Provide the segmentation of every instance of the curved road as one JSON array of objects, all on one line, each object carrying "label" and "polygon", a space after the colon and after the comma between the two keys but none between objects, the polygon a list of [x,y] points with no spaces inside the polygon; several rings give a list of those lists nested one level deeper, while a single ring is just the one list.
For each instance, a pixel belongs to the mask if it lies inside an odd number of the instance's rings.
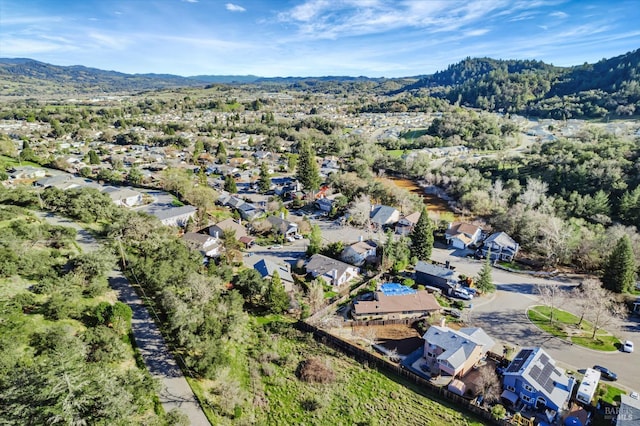
[{"label": "curved road", "polygon": [[[191,425],[198,426],[209,426],[210,424],[203,412],[191,389],[170,351],[151,315],[127,279],[119,269],[114,269],[108,275],[110,286],[118,293],[118,299],[130,306],[133,312],[132,329],[136,344],[151,375],[160,381],[162,388],[159,395],[159,400],[167,413],[173,409],[179,409],[188,416]],[[77,244],[86,252],[98,249],[100,245],[92,235],[73,221],[50,214],[50,213],[36,213],[51,224],[64,226],[73,228],[77,230]]]},{"label": "curved road", "polygon": [[[565,368],[575,371],[587,368],[597,364],[605,366],[618,374],[618,381],[616,385],[627,389],[640,390],[640,350],[631,353],[598,351],[585,348],[554,337],[533,325],[526,315],[527,308],[538,303],[538,297],[534,294],[535,284],[553,284],[570,288],[581,282],[580,277],[574,278],[557,277],[552,279],[539,278],[524,274],[514,273],[494,268],[491,275],[498,290],[492,295],[471,300],[472,307],[468,312],[468,322],[476,326],[480,326],[501,345],[507,344],[518,347],[540,346]],[[476,276],[482,267],[483,261],[452,255],[452,249],[434,249],[432,259],[441,262],[449,260],[458,272],[471,276]],[[623,340],[628,339],[640,345],[640,319],[631,317],[619,321],[613,332]],[[571,312],[572,305],[569,299],[562,308]],[[502,347],[495,347],[494,351],[501,353]]]}]

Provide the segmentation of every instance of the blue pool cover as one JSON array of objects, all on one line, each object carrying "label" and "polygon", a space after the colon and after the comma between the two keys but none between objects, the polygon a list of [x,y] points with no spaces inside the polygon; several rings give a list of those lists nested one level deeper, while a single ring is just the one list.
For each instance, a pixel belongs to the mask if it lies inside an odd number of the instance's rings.
[{"label": "blue pool cover", "polygon": [[381,285],[380,286],[380,290],[387,296],[402,295],[415,294],[416,290],[404,285],[397,283],[386,283]]}]

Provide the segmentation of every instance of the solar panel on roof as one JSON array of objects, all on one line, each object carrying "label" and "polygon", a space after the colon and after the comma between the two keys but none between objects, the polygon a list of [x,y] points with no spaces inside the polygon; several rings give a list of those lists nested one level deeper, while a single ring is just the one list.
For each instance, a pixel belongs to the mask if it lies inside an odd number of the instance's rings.
[{"label": "solar panel on roof", "polygon": [[539,378],[542,371],[539,366],[535,365],[531,370],[530,373],[529,373],[533,380],[538,381],[538,377]]},{"label": "solar panel on roof", "polygon": [[507,369],[507,372],[518,372],[533,352],[533,350],[527,349],[522,349],[511,363]]},{"label": "solar panel on roof", "polygon": [[539,359],[542,364],[545,365],[549,362],[549,357],[542,353]]}]

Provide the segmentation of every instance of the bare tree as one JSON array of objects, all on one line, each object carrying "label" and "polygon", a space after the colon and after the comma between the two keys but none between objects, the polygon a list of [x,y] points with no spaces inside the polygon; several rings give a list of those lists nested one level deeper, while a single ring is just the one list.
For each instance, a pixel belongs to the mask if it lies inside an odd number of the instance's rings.
[{"label": "bare tree", "polygon": [[371,201],[368,195],[361,195],[353,201],[348,211],[349,213],[349,218],[350,222],[356,226],[369,227],[370,221],[371,205],[372,207]]},{"label": "bare tree", "polygon": [[537,293],[542,304],[550,309],[549,318],[549,322],[553,323],[554,319],[553,316],[556,309],[561,306],[566,297],[566,292],[561,289],[558,285],[550,284],[538,284],[535,289]]},{"label": "bare tree", "polygon": [[484,395],[484,399],[488,404],[499,400],[501,389],[501,383],[494,369],[489,365],[485,365],[478,370],[479,374],[476,380],[475,385],[478,392]]},{"label": "bare tree", "polygon": [[598,331],[605,327],[614,326],[617,322],[624,314],[624,305],[616,301],[613,293],[604,288],[598,280],[592,279],[582,282],[582,288],[573,292],[580,307],[581,311],[581,315],[580,324],[584,318],[591,322],[593,328],[593,332],[591,338],[595,339]]},{"label": "bare tree", "polygon": [[540,253],[545,253],[547,257],[546,260],[547,265],[554,266],[560,263],[569,262],[571,253],[568,241],[571,235],[571,232],[566,225],[563,220],[554,216],[548,216],[547,220],[544,221],[539,229],[539,238],[536,245]]},{"label": "bare tree", "polygon": [[312,312],[315,312],[321,308],[324,304],[324,290],[322,284],[317,280],[315,280],[309,283],[307,296],[309,301],[309,305]]}]

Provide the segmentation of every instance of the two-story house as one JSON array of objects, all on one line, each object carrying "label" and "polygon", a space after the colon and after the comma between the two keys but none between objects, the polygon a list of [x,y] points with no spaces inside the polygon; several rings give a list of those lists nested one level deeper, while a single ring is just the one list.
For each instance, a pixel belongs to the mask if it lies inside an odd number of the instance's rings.
[{"label": "two-story house", "polygon": [[570,397],[575,383],[574,379],[567,376],[562,368],[558,367],[553,359],[541,348],[523,348],[515,357],[504,372],[503,380],[504,390],[501,397],[516,406],[519,402],[530,408],[551,410],[556,413],[564,409]]},{"label": "two-story house", "polygon": [[490,251],[491,260],[503,260],[508,262],[512,261],[517,254],[519,249],[519,244],[514,241],[509,235],[504,232],[499,232],[491,235],[483,242],[483,245],[480,250],[483,257],[488,256]]},{"label": "two-story house", "polygon": [[220,240],[209,235],[191,232],[186,232],[182,237],[183,241],[192,249],[200,251],[204,256],[212,258],[220,255],[222,249]]},{"label": "two-story house", "polygon": [[440,311],[441,307],[433,295],[425,290],[418,291],[397,283],[387,283],[381,285],[379,289],[374,293],[373,300],[358,300],[354,301],[351,312],[354,319],[360,320],[419,318]]},{"label": "two-story house", "polygon": [[462,377],[467,373],[482,359],[495,343],[481,328],[473,327],[468,327],[455,330],[445,326],[438,326],[432,325],[423,336],[424,342],[424,356],[432,373],[449,375],[455,377]]},{"label": "two-story house", "polygon": [[345,262],[357,266],[361,266],[368,261],[372,263],[375,262],[377,248],[376,244],[370,241],[359,241],[344,248],[340,256],[340,259]]}]

